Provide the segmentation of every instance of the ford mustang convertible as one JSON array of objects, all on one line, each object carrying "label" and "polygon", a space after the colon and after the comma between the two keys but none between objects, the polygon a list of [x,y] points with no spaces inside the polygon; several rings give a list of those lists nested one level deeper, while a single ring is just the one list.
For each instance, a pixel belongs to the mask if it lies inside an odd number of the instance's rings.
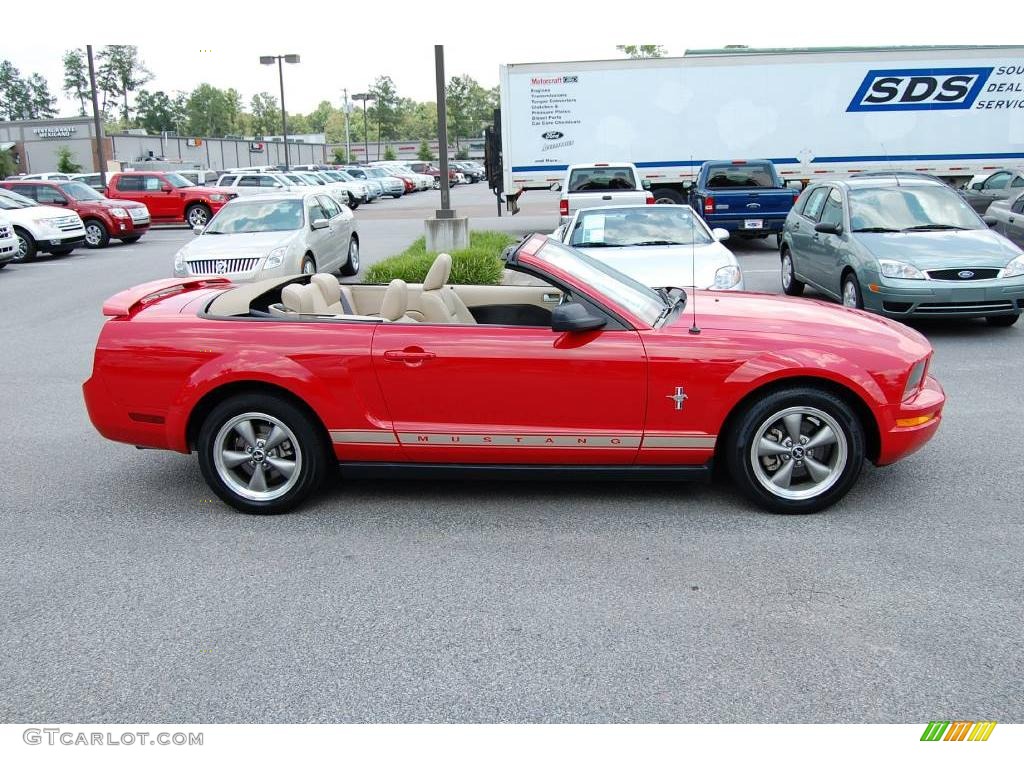
[{"label": "ford mustang convertible", "polygon": [[532,276],[534,285],[447,285],[452,259],[441,253],[421,284],[344,285],[328,274],[279,277],[239,286],[221,278],[160,280],[117,293],[102,306],[107,316],[84,393],[91,420],[103,436],[137,446],[196,453],[206,482],[222,499],[245,513],[282,513],[299,505],[340,465],[342,478],[433,475],[707,479],[717,463],[754,503],[777,513],[813,513],[839,500],[855,482],[865,459],[883,466],[920,448],[939,428],[944,391],[928,371],[932,350],[922,335],[893,321],[825,303],[758,294],[651,289],[586,255],[543,235],[532,235],[503,253],[507,269]]}]

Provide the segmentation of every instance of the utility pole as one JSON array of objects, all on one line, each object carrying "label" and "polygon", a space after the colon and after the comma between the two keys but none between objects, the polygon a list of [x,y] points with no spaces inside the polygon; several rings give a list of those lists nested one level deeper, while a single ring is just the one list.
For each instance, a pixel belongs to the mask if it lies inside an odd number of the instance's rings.
[{"label": "utility pole", "polygon": [[444,50],[443,45],[435,45],[435,67],[437,102],[438,121],[440,186],[441,192],[441,209],[436,212],[437,218],[452,218],[455,214],[451,211],[450,202],[450,193],[448,169],[446,95],[446,84],[444,66]]},{"label": "utility pole", "polygon": [[99,110],[96,79],[92,45],[87,45],[87,54],[93,112],[94,130],[101,185],[106,187],[106,165],[103,141],[103,133]]},{"label": "utility pole", "polygon": [[349,119],[350,117],[350,108],[347,89],[343,89],[344,99],[345,127],[346,155],[346,162],[351,162],[351,145]]},{"label": "utility pole", "polygon": [[290,170],[290,164],[287,129],[283,77],[283,68],[282,57],[278,56],[277,61],[279,69],[279,78],[281,102],[281,110],[282,128],[285,157],[285,171]]}]

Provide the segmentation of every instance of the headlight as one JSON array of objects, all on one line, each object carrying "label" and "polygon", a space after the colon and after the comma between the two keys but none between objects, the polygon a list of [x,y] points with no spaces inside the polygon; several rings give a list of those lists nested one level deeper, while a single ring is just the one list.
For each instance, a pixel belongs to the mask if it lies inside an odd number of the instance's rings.
[{"label": "headlight", "polygon": [[1024,275],[1024,255],[1021,255],[1010,261],[1004,269],[1002,275],[1004,277],[1014,277]]},{"label": "headlight", "polygon": [[908,377],[903,396],[903,400],[905,401],[915,394],[916,394],[923,380],[928,361],[927,358],[920,361],[913,366]]},{"label": "headlight", "polygon": [[270,252],[263,267],[268,269],[277,267],[281,265],[287,253],[287,246],[283,246],[275,249]]},{"label": "headlight", "polygon": [[727,265],[720,268],[716,271],[712,289],[717,290],[724,290],[729,289],[737,285],[741,279],[741,272],[739,267],[735,265]]},{"label": "headlight", "polygon": [[209,195],[210,201],[223,201],[226,197],[222,194],[215,193]]},{"label": "headlight", "polygon": [[116,217],[123,218],[127,218],[129,214],[126,209],[120,207],[116,207],[110,209],[111,214]]},{"label": "headlight", "polygon": [[182,253],[178,253],[175,257],[174,264],[174,274],[177,276],[183,276],[188,274],[188,268]]},{"label": "headlight", "polygon": [[880,272],[883,277],[907,279],[925,279],[925,275],[916,267],[910,264],[898,261],[885,259],[879,259]]}]

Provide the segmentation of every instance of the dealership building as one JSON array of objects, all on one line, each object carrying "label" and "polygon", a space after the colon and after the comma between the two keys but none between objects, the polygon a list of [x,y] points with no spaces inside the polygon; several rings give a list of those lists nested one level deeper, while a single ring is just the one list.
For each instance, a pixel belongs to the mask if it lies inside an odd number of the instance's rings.
[{"label": "dealership building", "polygon": [[[7,150],[15,160],[19,172],[24,173],[48,172],[57,170],[60,149],[67,147],[71,161],[79,165],[87,172],[99,167],[98,147],[91,119],[85,117],[42,120],[32,120],[0,122],[0,150]],[[111,139],[104,138],[105,156],[109,158],[113,153]]]}]

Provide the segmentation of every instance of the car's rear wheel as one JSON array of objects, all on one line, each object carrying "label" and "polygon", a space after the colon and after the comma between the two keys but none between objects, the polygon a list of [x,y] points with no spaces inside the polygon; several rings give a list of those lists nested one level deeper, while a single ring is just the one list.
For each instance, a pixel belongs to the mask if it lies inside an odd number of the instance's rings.
[{"label": "car's rear wheel", "polygon": [[686,200],[682,193],[672,189],[663,188],[653,189],[655,204],[676,204],[680,205],[685,204]]},{"label": "car's rear wheel", "polygon": [[351,237],[348,249],[348,259],[341,269],[341,274],[345,276],[352,276],[357,274],[360,266],[359,257],[359,244],[357,238]]},{"label": "car's rear wheel", "polygon": [[1018,320],[1021,313],[1013,313],[1015,314],[987,316],[985,319],[988,324],[994,327],[1009,327],[1015,324]]},{"label": "car's rear wheel", "polygon": [[193,227],[200,226],[205,226],[208,222],[210,218],[210,211],[206,206],[199,204],[195,204],[188,207],[185,213],[186,220],[189,225]]},{"label": "car's rear wheel", "polygon": [[833,504],[845,495],[858,477],[865,455],[864,430],[855,412],[844,400],[830,393],[807,387],[781,389],[758,400],[740,415],[731,434],[727,436],[726,457],[731,476],[745,494],[763,508],[776,513],[799,514],[816,512]]},{"label": "car's rear wheel", "polygon": [[275,514],[289,511],[304,500],[323,483],[330,462],[329,449],[317,425],[297,406],[281,398],[263,394],[244,394],[232,397],[214,407],[201,426],[197,444],[201,471],[208,485],[223,500],[240,511],[256,514]]},{"label": "car's rear wheel", "polygon": [[784,293],[791,296],[801,296],[805,287],[804,283],[796,278],[791,252],[788,248],[783,248],[781,255],[781,280]]},{"label": "car's rear wheel", "polygon": [[301,273],[304,274],[311,275],[317,272],[316,263],[312,256],[307,254],[303,259],[301,265]]},{"label": "car's rear wheel", "polygon": [[860,287],[854,272],[849,272],[843,277],[842,286],[842,304],[848,308],[863,309],[863,299]]},{"label": "car's rear wheel", "polygon": [[15,262],[26,262],[34,259],[38,251],[36,243],[33,237],[26,231],[16,227],[14,230],[17,241],[17,249],[12,259]]},{"label": "car's rear wheel", "polygon": [[109,244],[110,236],[106,227],[101,221],[95,220],[87,220],[85,223],[85,242],[88,248],[100,248],[105,247]]}]

